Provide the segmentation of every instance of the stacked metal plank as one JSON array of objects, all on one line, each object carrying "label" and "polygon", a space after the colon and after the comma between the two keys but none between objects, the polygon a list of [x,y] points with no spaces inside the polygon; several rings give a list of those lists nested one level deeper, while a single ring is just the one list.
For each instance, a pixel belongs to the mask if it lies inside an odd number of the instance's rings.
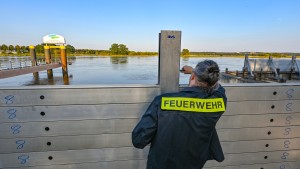
[{"label": "stacked metal plank", "polygon": [[206,164],[206,168],[221,169],[295,169],[299,168],[300,164],[300,111],[299,99],[300,89],[299,84],[282,85],[268,84],[246,84],[238,86],[231,86],[226,87],[229,101],[227,111],[220,120],[217,126],[219,135],[225,155],[225,161],[221,163],[211,161]]},{"label": "stacked metal plank", "polygon": [[[151,101],[160,91],[157,86],[122,86],[74,87],[23,87],[0,89],[0,168],[50,169],[63,169],[82,168],[91,169],[98,168],[117,169],[121,168],[130,169],[145,168],[148,149],[140,150],[133,148],[131,144],[131,131]],[[227,94],[229,100],[227,110],[219,122],[217,128],[225,155],[225,161],[221,163],[210,161],[205,165],[207,169],[290,169],[297,169],[300,165],[300,106],[299,102],[300,96],[300,85],[295,84],[242,84],[233,86],[226,86]]]},{"label": "stacked metal plank", "polygon": [[143,168],[147,150],[140,151],[132,147],[131,142],[131,131],[138,119],[141,113],[147,106],[153,97],[158,94],[159,88],[153,87],[131,87],[67,88],[58,89],[50,88],[23,88],[1,89],[0,94],[1,101],[0,114],[0,168],[55,168],[59,169],[66,168]]}]

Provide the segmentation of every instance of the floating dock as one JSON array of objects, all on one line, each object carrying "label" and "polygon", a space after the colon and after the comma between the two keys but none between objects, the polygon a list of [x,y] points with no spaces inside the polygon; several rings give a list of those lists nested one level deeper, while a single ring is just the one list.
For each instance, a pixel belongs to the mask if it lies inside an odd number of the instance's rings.
[{"label": "floating dock", "polygon": [[299,67],[300,65],[300,61],[296,60],[296,56],[292,56],[292,58],[290,59],[274,59],[270,56],[269,59],[249,59],[248,56],[245,56],[244,66],[241,71],[235,70],[237,71],[230,71],[227,69],[223,74],[222,72],[223,77],[228,78],[240,80],[241,82],[250,83],[264,83],[277,82],[282,83],[299,82],[300,78],[300,71]]}]

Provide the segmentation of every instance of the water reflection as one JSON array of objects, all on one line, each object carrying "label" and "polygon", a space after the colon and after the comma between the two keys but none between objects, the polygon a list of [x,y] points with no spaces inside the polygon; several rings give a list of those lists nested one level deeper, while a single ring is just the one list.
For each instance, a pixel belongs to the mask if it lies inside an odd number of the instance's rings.
[{"label": "water reflection", "polygon": [[189,57],[182,57],[182,61],[184,62],[188,62],[189,61]]},{"label": "water reflection", "polygon": [[69,75],[54,77],[50,78],[44,77],[40,77],[40,75],[39,74],[35,74],[32,79],[32,80],[27,82],[24,84],[25,86],[38,85],[69,85],[70,83],[70,78],[71,80],[73,79],[73,75],[67,76]]},{"label": "water reflection", "polygon": [[126,70],[127,68],[128,61],[128,57],[110,57],[110,61],[111,65],[114,70],[119,70],[117,71],[121,70],[119,71],[123,70]]},{"label": "water reflection", "polygon": [[127,64],[128,62],[128,57],[110,57],[110,60],[112,64]]},{"label": "water reflection", "polygon": [[[72,62],[72,64],[68,66],[68,70],[69,76],[63,76],[62,69],[60,68],[53,69],[53,79],[48,80],[47,71],[41,71],[38,75],[28,74],[4,79],[0,79],[0,86],[15,86],[38,85],[84,85],[107,84],[157,84],[158,80],[158,56],[148,57],[105,57],[98,56],[94,57],[86,56],[81,56],[79,57],[68,57],[68,62]],[[228,67],[229,70],[239,70],[243,67],[244,59],[242,58],[213,58],[219,65],[222,72]],[[186,57],[181,59],[180,68],[184,65],[189,65],[193,67],[200,61],[206,58],[191,58]],[[179,81],[180,84],[188,84],[189,76],[181,73]],[[7,60],[7,56],[0,59],[6,60]],[[227,82],[232,83],[232,81],[224,80]],[[10,59],[19,59],[14,57]]]}]

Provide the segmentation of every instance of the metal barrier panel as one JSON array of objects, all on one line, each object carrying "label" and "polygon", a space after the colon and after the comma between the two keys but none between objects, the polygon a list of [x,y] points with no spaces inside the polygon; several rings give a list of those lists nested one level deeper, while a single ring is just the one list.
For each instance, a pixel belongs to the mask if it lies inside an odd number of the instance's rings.
[{"label": "metal barrier panel", "polygon": [[285,60],[277,59],[273,59],[273,61],[275,68],[277,68],[281,70],[279,71],[284,71],[288,72],[291,71],[292,65],[293,67],[292,62],[292,60]]},{"label": "metal barrier panel", "polygon": [[[253,71],[272,71],[270,63],[271,61],[274,65],[274,67],[280,69],[280,71],[282,71],[289,72],[293,66],[292,61],[292,60],[274,59],[271,60],[267,59],[248,59],[248,61],[250,65],[250,69]],[[296,69],[297,71],[299,70],[297,69]]]},{"label": "metal barrier panel", "polygon": [[267,59],[249,59],[250,69],[253,71],[270,71],[268,63],[270,61]]},{"label": "metal barrier panel", "polygon": [[[130,169],[145,168],[148,151],[148,147],[142,151],[131,146],[131,131],[154,97],[160,93],[160,88],[156,86],[135,85],[130,86],[83,86],[29,87],[1,88],[0,94],[0,168],[49,169],[63,169],[82,168],[91,169],[98,168],[117,169],[121,168]],[[208,161],[204,168],[209,169],[251,169],[255,168],[272,169],[295,169],[300,167],[300,84],[237,84],[225,86],[228,99],[227,110],[218,122],[217,129],[225,155],[225,161],[221,163],[214,161]]]}]

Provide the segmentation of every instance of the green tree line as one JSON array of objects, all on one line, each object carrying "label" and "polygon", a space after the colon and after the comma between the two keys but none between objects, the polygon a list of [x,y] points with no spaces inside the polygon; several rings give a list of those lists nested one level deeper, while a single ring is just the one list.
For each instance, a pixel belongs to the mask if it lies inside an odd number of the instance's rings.
[{"label": "green tree line", "polygon": [[[133,56],[151,56],[158,55],[158,52],[146,52],[134,51],[130,51],[125,44],[121,44],[113,43],[109,49],[107,50],[80,49],[76,49],[75,47],[70,44],[66,45],[66,49],[67,55],[74,55],[72,56],[81,55],[89,55],[110,56],[116,56],[120,55],[122,56],[126,55]],[[184,57],[221,57],[226,56],[243,57],[247,55],[255,57],[270,57],[268,56],[277,57],[288,57],[292,55],[300,56],[300,53],[278,53],[256,52],[190,52],[189,49],[183,49],[180,54]],[[0,51],[1,55],[9,55],[13,54],[22,55],[29,55],[29,46],[15,45],[10,45],[2,44],[0,47]],[[37,44],[35,48],[36,53],[43,56],[45,44]],[[51,52],[55,55],[60,53],[60,49],[51,49]]]},{"label": "green tree line", "polygon": [[1,49],[2,53],[6,53],[8,51],[13,52],[13,51],[18,53],[22,53],[30,51],[29,50],[29,46],[25,46],[15,45],[16,46],[3,44],[0,46],[0,51]]},{"label": "green tree line", "polygon": [[[155,52],[142,52],[138,51],[138,52],[129,50],[126,45],[114,43],[115,44],[112,44],[109,50],[104,50],[84,49],[77,49],[73,46],[68,44],[67,46],[66,44],[66,49],[67,55],[95,55],[108,56],[113,55],[111,56],[120,55],[132,55],[136,56],[151,55],[156,55],[159,53]],[[3,44],[0,47],[0,52],[3,55],[9,54],[25,55],[29,55],[29,46],[25,46],[15,45],[16,46]],[[37,54],[42,55],[44,52],[44,46],[47,44],[37,44],[39,45],[35,45],[35,50]],[[59,54],[61,50],[52,48],[51,51],[52,54]],[[54,45],[48,45],[51,46],[56,46]]]},{"label": "green tree line", "polygon": [[250,57],[261,57],[266,58],[271,56],[275,58],[289,57],[295,55],[295,56],[299,56],[300,54],[298,53],[286,53],[268,52],[189,52],[189,55],[187,56],[205,57],[217,57],[215,56],[224,57],[228,56],[239,57],[243,57],[246,55],[248,55]]},{"label": "green tree line", "polygon": [[[0,49],[1,53],[6,54],[29,54],[29,46],[25,46],[15,45],[16,46],[3,44],[0,47]],[[36,53],[44,53],[44,48],[45,44],[39,44],[35,46],[35,49]],[[73,46],[69,45],[67,45],[66,48],[66,52],[70,54],[75,53],[75,48]],[[56,46],[54,45],[48,45],[51,46]],[[53,49],[54,51],[57,49]]]}]

